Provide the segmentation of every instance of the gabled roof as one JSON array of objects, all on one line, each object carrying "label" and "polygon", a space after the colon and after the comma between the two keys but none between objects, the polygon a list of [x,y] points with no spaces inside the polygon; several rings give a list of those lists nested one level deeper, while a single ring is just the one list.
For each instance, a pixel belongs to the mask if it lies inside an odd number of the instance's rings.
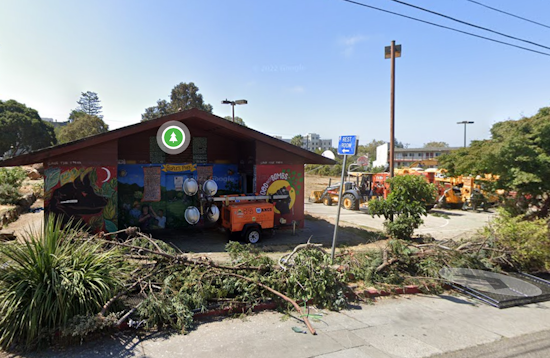
[{"label": "gabled roof", "polygon": [[157,128],[166,122],[171,121],[180,121],[185,123],[192,119],[199,119],[192,124],[198,126],[208,131],[216,132],[216,134],[222,135],[226,134],[234,137],[247,138],[262,142],[304,158],[304,163],[315,164],[326,164],[331,165],[336,163],[335,161],[288,143],[255,130],[229,121],[225,119],[209,113],[196,109],[191,109],[148,121],[124,127],[115,130],[67,143],[45,148],[1,161],[0,162],[0,167],[26,165],[42,162],[49,158],[79,150],[121,138],[130,135]]}]

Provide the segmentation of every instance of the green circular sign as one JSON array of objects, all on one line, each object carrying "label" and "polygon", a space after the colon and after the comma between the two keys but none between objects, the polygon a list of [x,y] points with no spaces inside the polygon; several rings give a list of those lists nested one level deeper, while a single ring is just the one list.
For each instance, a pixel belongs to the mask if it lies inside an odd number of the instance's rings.
[{"label": "green circular sign", "polygon": [[185,140],[185,133],[178,127],[174,126],[170,126],[164,130],[163,137],[163,143],[168,147],[174,149],[181,147]]},{"label": "green circular sign", "polygon": [[191,139],[190,133],[188,128],[182,123],[177,121],[168,121],[162,125],[158,130],[156,139],[159,146],[163,151],[169,154],[178,154],[186,150],[190,143]]}]

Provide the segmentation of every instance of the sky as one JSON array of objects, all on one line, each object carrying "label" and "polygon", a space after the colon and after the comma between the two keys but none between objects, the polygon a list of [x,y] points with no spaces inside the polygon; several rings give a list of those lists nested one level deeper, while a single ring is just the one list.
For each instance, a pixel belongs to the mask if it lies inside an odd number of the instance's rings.
[{"label": "sky", "polygon": [[[169,96],[172,88],[180,82],[195,82],[206,101],[214,106],[214,115],[231,116],[231,106],[222,104],[221,100],[247,99],[249,104],[235,107],[236,115],[242,117],[248,126],[268,134],[290,138],[296,134],[317,133],[336,142],[340,135],[358,135],[362,145],[375,139],[389,141],[390,95],[390,60],[384,59],[384,48],[393,40],[402,45],[402,57],[396,60],[395,137],[410,147],[419,147],[430,141],[444,141],[455,147],[463,145],[463,127],[458,121],[475,121],[467,129],[468,141],[490,138],[490,127],[496,122],[530,116],[550,104],[550,56],[544,56],[427,25],[337,0],[224,1],[204,0],[187,1],[141,0],[76,1],[0,0],[0,100],[14,99],[36,109],[42,117],[65,121],[83,91],[97,92],[103,106],[104,119],[111,130],[139,122],[144,109]],[[464,0],[407,0],[413,4],[550,47],[550,29],[504,15]],[[549,49],[534,46],[469,27],[386,0],[357,0],[363,3],[549,53]],[[482,3],[549,25],[550,0],[477,0]]]}]

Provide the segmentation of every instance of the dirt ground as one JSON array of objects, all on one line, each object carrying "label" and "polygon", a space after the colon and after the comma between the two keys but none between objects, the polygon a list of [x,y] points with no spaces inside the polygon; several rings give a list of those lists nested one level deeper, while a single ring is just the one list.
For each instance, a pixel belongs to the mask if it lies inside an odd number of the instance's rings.
[{"label": "dirt ground", "polygon": [[305,198],[306,200],[313,190],[323,190],[329,185],[329,179],[333,183],[340,182],[341,177],[332,177],[315,175],[309,174],[305,174]]},{"label": "dirt ground", "polygon": [[[17,220],[7,225],[2,231],[9,232],[13,232],[17,236],[18,240],[22,240],[30,233],[39,233],[41,230],[43,222],[43,210],[34,213],[30,212],[22,214]],[[36,209],[43,208],[44,203],[42,199],[38,199],[31,207],[31,209]]]}]

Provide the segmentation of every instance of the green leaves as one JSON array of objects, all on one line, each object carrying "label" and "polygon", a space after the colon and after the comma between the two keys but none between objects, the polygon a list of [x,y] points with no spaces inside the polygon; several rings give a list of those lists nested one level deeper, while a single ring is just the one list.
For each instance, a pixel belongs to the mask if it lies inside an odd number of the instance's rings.
[{"label": "green leaves", "polygon": [[[417,228],[423,223],[422,216],[427,216],[427,206],[432,205],[435,201],[436,189],[434,185],[427,182],[423,176],[415,175],[403,175],[389,179],[390,187],[390,193],[385,200],[372,199],[368,205],[371,215],[383,216],[387,220],[384,224],[388,235],[397,238],[405,239],[410,238],[416,228]],[[392,217],[394,217],[393,221],[388,220]]]},{"label": "green leaves", "polygon": [[[491,130],[491,139],[482,141],[474,141],[469,148],[464,148],[440,157],[440,166],[448,170],[450,176],[494,174],[499,177],[496,187],[510,191],[515,191],[521,194],[528,194],[532,197],[548,195],[550,191],[550,139],[550,107],[540,109],[536,115],[518,120],[509,120],[494,124]],[[547,204],[536,202],[537,205],[547,206]]]},{"label": "green leaves", "polygon": [[108,130],[108,125],[98,116],[88,114],[81,112],[77,112],[80,113],[73,121],[60,129],[57,137],[60,143],[65,143],[78,140],[79,139],[107,132]]},{"label": "green leaves", "polygon": [[144,113],[142,115],[142,122],[155,119],[166,115],[190,109],[195,108],[211,113],[212,113],[213,107],[204,101],[202,94],[198,93],[199,89],[193,82],[185,83],[182,82],[174,87],[171,92],[170,101],[162,100],[157,100],[157,106],[146,108]]},{"label": "green leaves", "polygon": [[23,181],[26,177],[25,171],[17,166],[13,168],[0,168],[0,204],[15,204],[20,198],[19,190]]},{"label": "green leaves", "polygon": [[77,239],[78,229],[61,229],[61,221],[50,215],[43,234],[30,233],[24,243],[16,243],[4,247],[0,254],[0,262],[10,262],[0,270],[0,346],[5,349],[17,345],[21,348],[30,349],[57,330],[65,328],[73,317],[84,315],[91,316],[97,314],[105,304],[121,286],[124,263],[123,257],[118,249],[105,249],[93,241],[81,241]]},{"label": "green leaves", "polygon": [[7,151],[8,156],[14,156],[53,145],[57,143],[53,127],[49,123],[42,121],[37,111],[22,104],[14,100],[9,100],[4,102],[0,100],[0,156],[4,156]]}]

